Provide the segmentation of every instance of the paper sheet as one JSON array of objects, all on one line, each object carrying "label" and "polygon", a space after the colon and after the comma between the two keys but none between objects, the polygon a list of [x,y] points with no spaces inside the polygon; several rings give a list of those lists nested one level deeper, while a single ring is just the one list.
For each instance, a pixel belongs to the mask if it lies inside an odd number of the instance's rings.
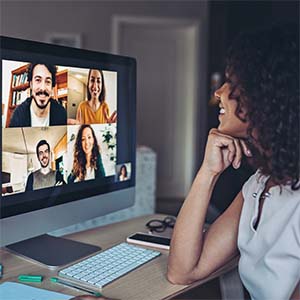
[{"label": "paper sheet", "polygon": [[34,287],[27,285],[14,282],[5,282],[2,284],[0,284],[0,299],[11,300],[66,300],[72,298],[73,296],[63,294],[56,292],[46,290],[39,288]]}]

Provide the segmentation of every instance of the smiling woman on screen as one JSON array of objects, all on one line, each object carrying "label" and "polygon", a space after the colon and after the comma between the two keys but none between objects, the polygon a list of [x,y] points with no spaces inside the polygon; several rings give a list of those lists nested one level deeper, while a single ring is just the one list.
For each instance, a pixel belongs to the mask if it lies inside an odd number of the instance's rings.
[{"label": "smiling woman on screen", "polygon": [[102,70],[94,69],[90,69],[88,74],[87,89],[87,100],[82,101],[79,105],[77,110],[76,119],[77,124],[93,124],[112,123],[116,122],[117,118],[117,111],[113,112],[111,116],[110,114],[109,107],[106,101],[106,89],[103,72]]},{"label": "smiling woman on screen", "polygon": [[97,141],[96,135],[91,125],[81,125],[79,128],[75,143],[74,149],[74,153],[73,166],[72,170],[68,177],[68,183],[78,182],[88,180],[97,179],[105,177],[105,172],[100,151],[100,148]]}]

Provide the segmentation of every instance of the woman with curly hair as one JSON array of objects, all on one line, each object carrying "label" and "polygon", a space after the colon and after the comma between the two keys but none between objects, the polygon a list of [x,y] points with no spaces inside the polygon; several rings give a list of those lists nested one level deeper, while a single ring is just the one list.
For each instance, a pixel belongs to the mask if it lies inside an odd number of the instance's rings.
[{"label": "woman with curly hair", "polygon": [[[225,71],[226,81],[215,93],[220,109],[219,119],[220,123],[217,129],[211,129],[207,141],[204,160],[178,216],[172,239],[167,274],[169,281],[176,284],[188,284],[206,277],[222,266],[236,255],[240,254],[239,273],[242,281],[252,299],[300,299],[300,217],[299,114],[299,31],[297,26],[290,25],[273,27],[256,32],[243,33],[235,40],[228,53],[227,66]],[[237,170],[240,166],[244,155],[257,170],[248,180],[226,211],[211,225],[207,232],[202,234],[209,202],[217,180],[223,171],[231,165]]]},{"label": "woman with curly hair", "polygon": [[71,173],[68,178],[68,183],[76,182],[98,178],[105,177],[105,173],[102,161],[96,136],[93,129],[90,125],[81,125],[78,132],[75,143],[74,152],[73,168]]}]

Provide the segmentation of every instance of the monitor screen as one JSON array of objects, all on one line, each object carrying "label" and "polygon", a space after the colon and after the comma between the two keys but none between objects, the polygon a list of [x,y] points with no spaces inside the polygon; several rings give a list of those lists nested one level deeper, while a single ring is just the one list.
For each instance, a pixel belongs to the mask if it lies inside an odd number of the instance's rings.
[{"label": "monitor screen", "polygon": [[[135,187],[135,127],[136,61],[132,58],[102,53],[4,37],[1,37],[1,97],[2,101],[1,172],[2,195],[1,200],[1,218],[3,219],[80,201],[90,197],[109,194]],[[109,208],[104,198],[97,197],[100,210],[102,201],[108,212],[128,206],[126,203],[111,203]],[[121,196],[109,201],[122,202]]]}]

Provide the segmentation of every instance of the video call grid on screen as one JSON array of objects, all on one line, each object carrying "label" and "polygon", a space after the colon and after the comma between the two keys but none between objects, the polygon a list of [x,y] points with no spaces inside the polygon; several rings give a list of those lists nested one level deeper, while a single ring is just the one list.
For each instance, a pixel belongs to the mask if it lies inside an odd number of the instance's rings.
[{"label": "video call grid on screen", "polygon": [[[27,127],[9,128],[9,118],[8,110],[22,104],[31,94],[31,87],[28,81],[28,74],[27,70],[30,60],[2,59],[1,63],[2,108],[2,193],[3,199],[11,199],[11,201],[23,201],[17,194],[26,194],[33,199],[45,198],[45,193],[40,193],[47,188],[51,196],[68,190],[68,178],[72,170],[75,142],[80,125],[68,125],[37,127]],[[131,138],[130,133],[119,126],[125,118],[132,107],[120,104],[120,100],[127,100],[118,94],[118,89],[126,94],[131,87],[126,86],[126,76],[123,76],[123,85],[118,82],[118,73],[126,73],[119,65],[116,69],[111,63],[106,68],[102,68],[106,91],[106,101],[109,108],[109,115],[116,110],[118,118],[113,122],[89,125],[94,132],[98,142],[105,176],[100,180],[89,180],[89,188],[103,186],[102,192],[108,192],[119,189],[108,184],[119,180],[118,173],[122,165],[126,165],[129,172],[125,183],[120,181],[121,188],[125,186],[132,186],[134,179],[131,172],[130,147],[119,147],[126,144],[126,139]],[[76,108],[81,101],[87,100],[88,71],[93,68],[100,69],[92,65],[80,62],[78,67],[61,64],[54,64],[57,68],[56,86],[50,95],[66,109],[68,121],[76,120]],[[60,174],[63,184],[59,183],[56,187],[38,187],[33,191],[26,191],[29,175],[40,168],[41,164],[36,153],[36,144],[42,139],[46,139],[50,147],[49,162],[50,168]],[[72,184],[72,191],[81,193],[82,189]],[[32,61],[46,61],[36,57]],[[22,68],[27,71],[17,72],[13,72]],[[60,197],[61,203],[65,202],[64,197]],[[83,187],[87,182],[79,182]],[[83,69],[82,64],[87,65]],[[58,61],[64,59],[59,57]],[[34,197],[31,196],[34,191]]]}]

